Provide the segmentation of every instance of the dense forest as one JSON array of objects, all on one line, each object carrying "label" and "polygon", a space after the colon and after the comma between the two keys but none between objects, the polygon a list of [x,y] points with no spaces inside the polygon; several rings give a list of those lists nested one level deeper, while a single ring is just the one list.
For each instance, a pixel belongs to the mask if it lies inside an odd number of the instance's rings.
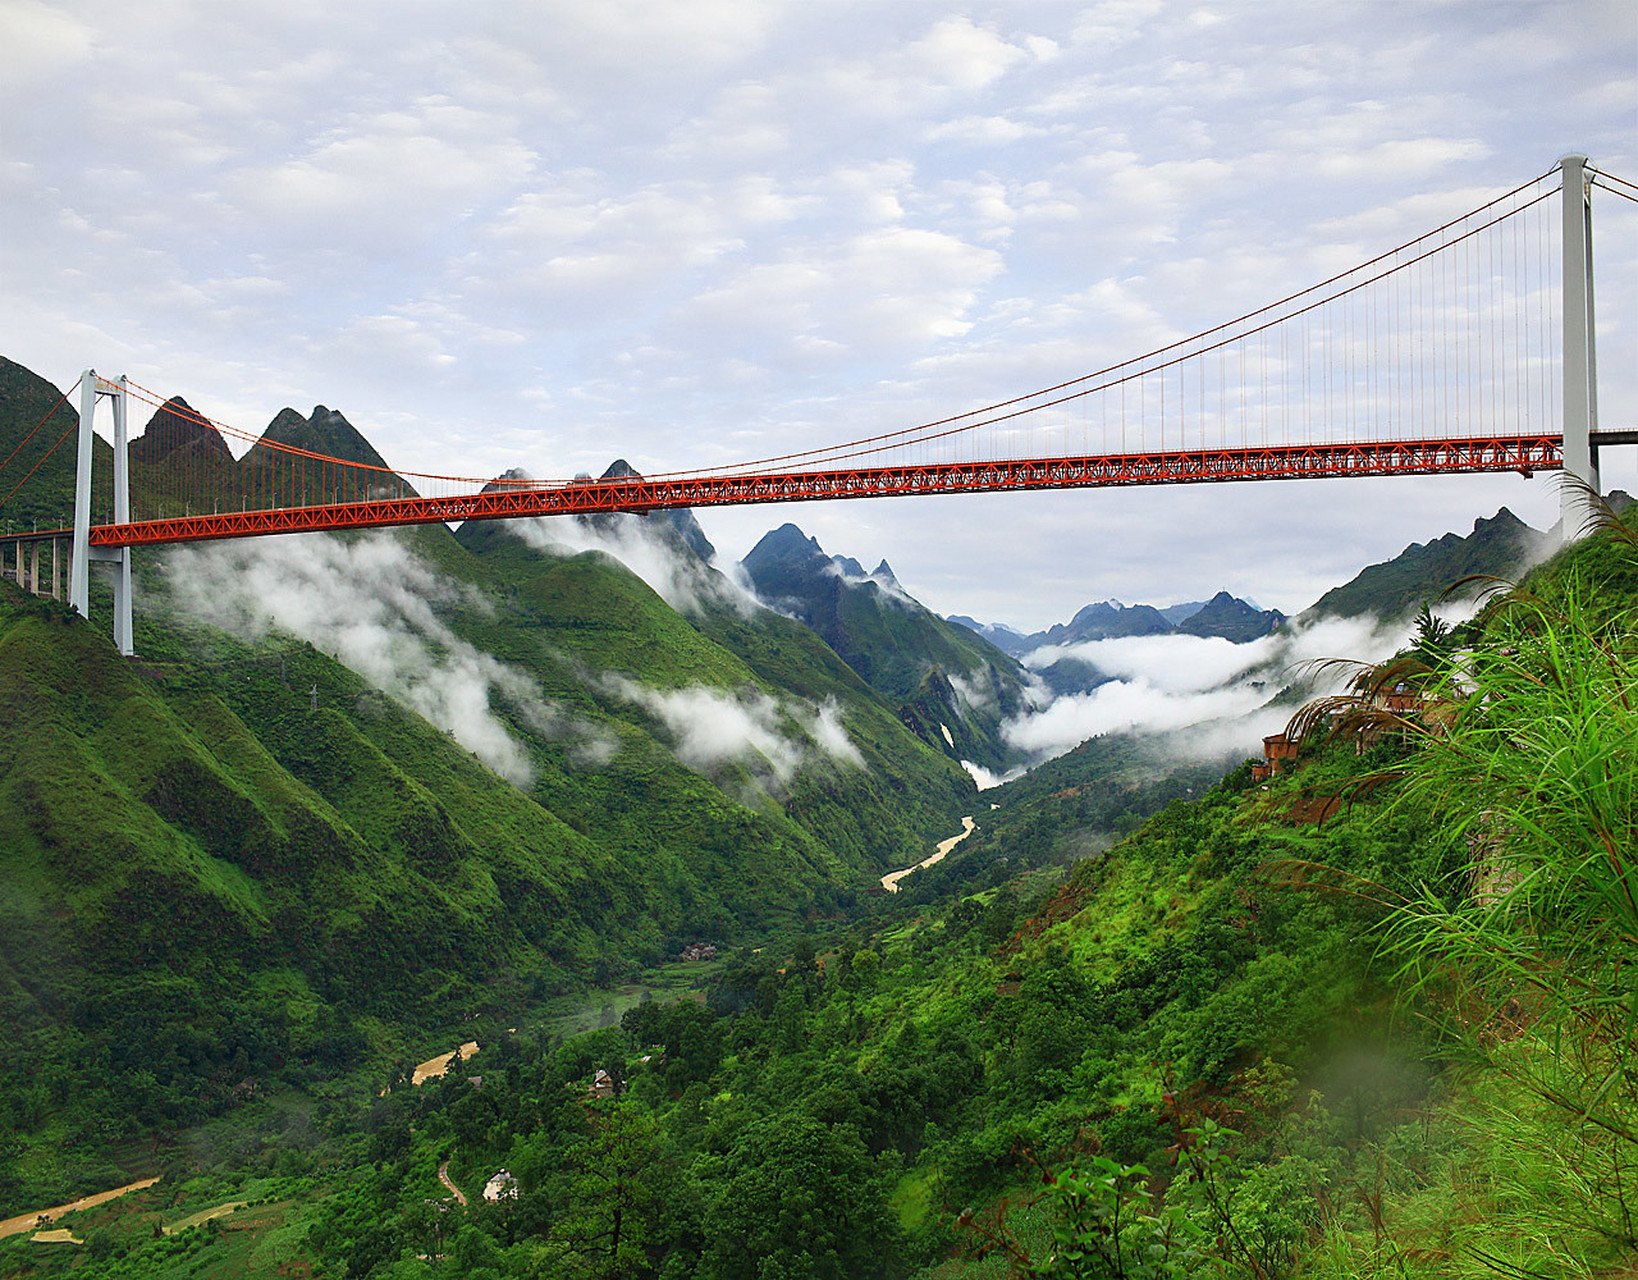
[{"label": "dense forest", "polygon": [[[1453,632],[1429,617],[1412,648],[1296,718],[1301,757],[1264,783],[1244,764],[1192,795],[1121,785],[1130,806],[1165,805],[1145,822],[1120,804],[1093,812],[1090,784],[998,790],[996,835],[941,871],[941,887],[825,913],[694,966],[681,998],[652,988],[592,1032],[564,1036],[519,992],[497,988],[447,1034],[482,1046],[441,1075],[413,1084],[408,1056],[373,1066],[345,1025],[312,1027],[304,1054],[255,999],[192,1014],[243,1058],[222,1074],[204,1047],[170,1044],[171,1064],[117,1062],[142,1035],[105,1027],[100,1069],[161,1182],[78,1218],[83,1246],[48,1246],[17,1235],[0,1245],[0,1274],[166,1275],[830,1277],[1085,1276],[1593,1276],[1623,1274],[1637,1259],[1631,1186],[1638,1108],[1633,1066],[1637,719],[1633,705],[1638,534],[1614,521]],[[45,1070],[30,1097],[8,1096],[12,1127],[86,1112],[80,1084]],[[258,1082],[231,1105],[167,1112],[166,1082],[247,1073]],[[121,989],[123,1020],[175,1015],[177,991]],[[1122,839],[1059,868],[1051,856],[1094,825]],[[1096,755],[1106,777],[1126,755],[1109,743]],[[1011,838],[1039,853],[1001,864]]]},{"label": "dense forest", "polygon": [[[668,565],[665,597],[604,550],[545,542],[494,526],[311,540],[283,561],[246,547],[158,560],[145,569],[135,662],[116,657],[95,592],[92,622],[0,583],[0,1008],[13,1050],[0,1059],[0,1277],[979,1277],[1612,1276],[1638,1265],[1632,1182],[1638,1124],[1635,1019],[1638,535],[1628,510],[1451,629],[1425,607],[1409,647],[1384,664],[1343,666],[1344,692],[1312,702],[1287,689],[1290,759],[1214,759],[1189,736],[1100,736],[1000,787],[977,793],[962,759],[1010,764],[1002,722],[1027,678],[1014,660],[893,592],[890,569],[853,582],[798,532],[774,540],[762,566],[833,633],[749,604],[712,565],[686,512],[656,526],[615,518],[584,541],[636,539]],[[296,634],[258,614],[268,597],[320,593],[351,627]],[[26,421],[53,390],[14,365],[0,365],[0,426]],[[970,819],[972,833],[889,895],[877,883]],[[1499,553],[1483,529],[1431,545],[1441,567]],[[352,432],[329,410],[277,419],[286,431]]]}]

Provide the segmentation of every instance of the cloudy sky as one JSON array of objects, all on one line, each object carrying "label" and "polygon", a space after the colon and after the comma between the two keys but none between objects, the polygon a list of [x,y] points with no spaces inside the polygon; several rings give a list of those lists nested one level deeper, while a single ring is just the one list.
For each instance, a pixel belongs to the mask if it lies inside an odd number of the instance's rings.
[{"label": "cloudy sky", "polygon": [[[1072,377],[1269,302],[1543,172],[1570,149],[1638,181],[1638,11],[1626,0],[1448,0],[1011,3],[658,0],[423,2],[0,0],[0,351],[65,387],[88,364],[182,396],[212,417],[257,431],[283,406],[340,408],[396,466],[456,474],[599,472],[617,454],[648,472],[721,464],[893,429]],[[1508,506],[1540,527],[1557,516],[1548,481],[1498,478],[1224,486],[842,503],[701,513],[708,534],[734,558],[784,518],[869,565],[885,556],[908,589],[933,607],[1035,629],[1102,597],[1165,604],[1227,588],[1292,612],[1369,562]],[[1638,205],[1603,196],[1597,207],[1604,422],[1638,426]],[[1606,457],[1609,481],[1638,489],[1633,449]]]}]

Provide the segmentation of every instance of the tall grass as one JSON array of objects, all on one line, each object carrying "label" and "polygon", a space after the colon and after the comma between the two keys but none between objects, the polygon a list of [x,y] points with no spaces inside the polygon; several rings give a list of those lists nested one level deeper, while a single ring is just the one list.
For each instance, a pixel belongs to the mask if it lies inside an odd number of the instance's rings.
[{"label": "tall grass", "polygon": [[1631,597],[1596,586],[1585,566],[1614,559],[1624,576],[1638,569],[1638,548],[1630,529],[1610,521],[1602,545],[1497,600],[1465,642],[1434,665],[1421,718],[1410,728],[1418,743],[1396,803],[1439,816],[1469,854],[1457,878],[1396,899],[1386,925],[1384,953],[1451,1055],[1468,1067],[1442,1119],[1465,1129],[1462,1154],[1445,1162],[1441,1179],[1401,1198],[1387,1240],[1368,1247],[1336,1230],[1314,1261],[1314,1271],[1342,1274],[1564,1276],[1627,1275],[1638,1258],[1638,760],[1638,618]]}]

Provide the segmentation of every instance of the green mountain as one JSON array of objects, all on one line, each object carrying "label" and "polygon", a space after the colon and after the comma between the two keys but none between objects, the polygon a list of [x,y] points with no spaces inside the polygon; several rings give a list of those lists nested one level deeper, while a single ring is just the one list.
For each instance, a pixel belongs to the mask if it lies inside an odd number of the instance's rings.
[{"label": "green mountain", "polygon": [[1555,535],[1534,530],[1503,506],[1493,518],[1478,518],[1468,536],[1449,533],[1427,544],[1413,543],[1392,560],[1366,567],[1350,581],[1325,593],[1302,617],[1372,615],[1385,620],[1398,620],[1412,615],[1422,602],[1439,599],[1453,584],[1470,575],[1488,575],[1512,580],[1551,550]]},{"label": "green mountain", "polygon": [[1024,675],[1017,661],[967,629],[938,617],[905,594],[885,564],[868,576],[854,560],[830,557],[794,524],[786,524],[764,536],[741,562],[762,600],[794,616],[824,640],[874,690],[899,704],[899,716],[925,743],[954,757],[997,769],[1010,761],[1001,733],[1001,722],[1023,708]]},{"label": "green mountain", "polygon": [[[594,529],[617,534],[623,531],[639,530],[662,537],[674,547],[703,562],[708,562],[715,556],[715,550],[691,510],[680,508],[640,513],[610,513],[581,517],[583,523]],[[601,474],[604,480],[637,477],[641,476],[625,459],[618,459]]]},{"label": "green mountain", "polygon": [[[75,482],[75,429],[78,423],[77,407],[65,401],[62,391],[26,368],[0,356],[0,522],[9,530],[65,528],[72,524]],[[111,477],[112,449],[100,436],[94,438],[94,474]],[[111,496],[97,506],[111,508]]]},{"label": "green mountain", "polygon": [[451,539],[470,563],[451,566],[472,581],[487,580],[507,593],[508,607],[492,615],[455,611],[450,624],[484,651],[536,677],[546,695],[571,706],[590,705],[673,747],[715,717],[727,722],[759,717],[805,753],[812,766],[781,777],[782,762],[750,753],[715,764],[696,759],[696,766],[734,796],[759,808],[796,816],[855,870],[889,864],[930,830],[938,830],[972,788],[963,771],[919,742],[899,722],[892,708],[805,627],[767,611],[735,608],[732,589],[718,572],[698,560],[682,559],[678,571],[693,575],[694,612],[678,613],[625,566],[600,550],[571,553],[528,544],[503,522],[467,524]]},{"label": "green mountain", "polygon": [[1039,644],[1069,644],[1108,638],[1162,634],[1169,632],[1172,628],[1159,611],[1148,605],[1126,606],[1116,600],[1092,603],[1078,611],[1068,624],[1056,624],[1040,635]]},{"label": "green mountain", "polygon": [[[974,788],[958,764],[919,741],[884,700],[804,626],[765,611],[716,606],[689,621],[609,555],[541,552],[499,525],[470,526],[458,537],[437,525],[379,534],[227,544],[139,556],[135,663],[118,659],[106,641],[107,595],[93,579],[92,625],[56,604],[0,586],[0,1008],[29,1049],[0,1070],[0,1217],[66,1190],[107,1185],[108,1135],[195,1122],[237,1104],[252,1081],[298,1083],[418,1045],[427,1028],[458,1023],[483,1010],[628,974],[702,938],[731,943],[834,914],[955,824]],[[324,646],[348,647],[347,627],[370,629],[359,675],[299,635],[267,623],[297,600],[292,616],[357,607],[344,625],[306,616]],[[178,400],[160,413],[142,465],[158,469],[175,450],[211,450]],[[54,396],[13,367],[0,444],[10,452]],[[282,416],[289,438],[326,449],[352,428],[331,412]],[[31,1103],[42,1083],[77,1104],[71,1132]],[[316,575],[349,572],[342,599]]]},{"label": "green mountain", "polygon": [[130,443],[129,455],[132,463],[148,466],[161,465],[181,466],[216,465],[231,466],[234,460],[221,434],[203,420],[182,397],[171,397],[149,420],[140,436]]},{"label": "green mountain", "polygon": [[276,451],[266,447],[272,443],[370,466],[386,468],[387,462],[340,412],[319,404],[306,419],[293,409],[285,408],[273,419],[256,445],[252,446],[245,460],[253,465],[260,463]]},{"label": "green mountain", "polygon": [[1176,626],[1177,633],[1206,637],[1220,637],[1235,643],[1245,643],[1271,633],[1284,623],[1286,617],[1277,610],[1260,610],[1223,590]]}]

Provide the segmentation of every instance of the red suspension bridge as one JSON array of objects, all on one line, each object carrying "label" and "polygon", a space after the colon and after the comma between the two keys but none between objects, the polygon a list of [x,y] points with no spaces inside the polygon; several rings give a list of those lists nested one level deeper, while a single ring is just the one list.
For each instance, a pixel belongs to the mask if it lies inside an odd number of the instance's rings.
[{"label": "red suspension bridge", "polygon": [[[82,375],[78,418],[51,443],[50,421],[71,390],[0,465],[0,513],[76,430],[78,443],[73,524],[0,537],[14,544],[14,580],[41,591],[40,547],[56,553],[70,543],[69,600],[85,614],[90,561],[115,565],[115,641],[130,654],[130,548],[188,541],[424,523],[867,497],[1250,480],[1565,470],[1596,490],[1598,445],[1638,443],[1638,432],[1598,429],[1593,318],[1591,188],[1638,203],[1638,186],[1568,155],[1554,169],[1427,233],[1308,288],[1200,334],[1061,383],[952,416],[847,442],[705,470],[569,482],[395,472],[381,461],[338,458],[212,420],[129,380]],[[113,400],[112,466],[93,476],[95,412],[102,398]],[[143,438],[127,441],[127,404],[132,397],[158,409]],[[1565,529],[1574,531],[1584,517],[1585,493],[1566,488]]]}]

